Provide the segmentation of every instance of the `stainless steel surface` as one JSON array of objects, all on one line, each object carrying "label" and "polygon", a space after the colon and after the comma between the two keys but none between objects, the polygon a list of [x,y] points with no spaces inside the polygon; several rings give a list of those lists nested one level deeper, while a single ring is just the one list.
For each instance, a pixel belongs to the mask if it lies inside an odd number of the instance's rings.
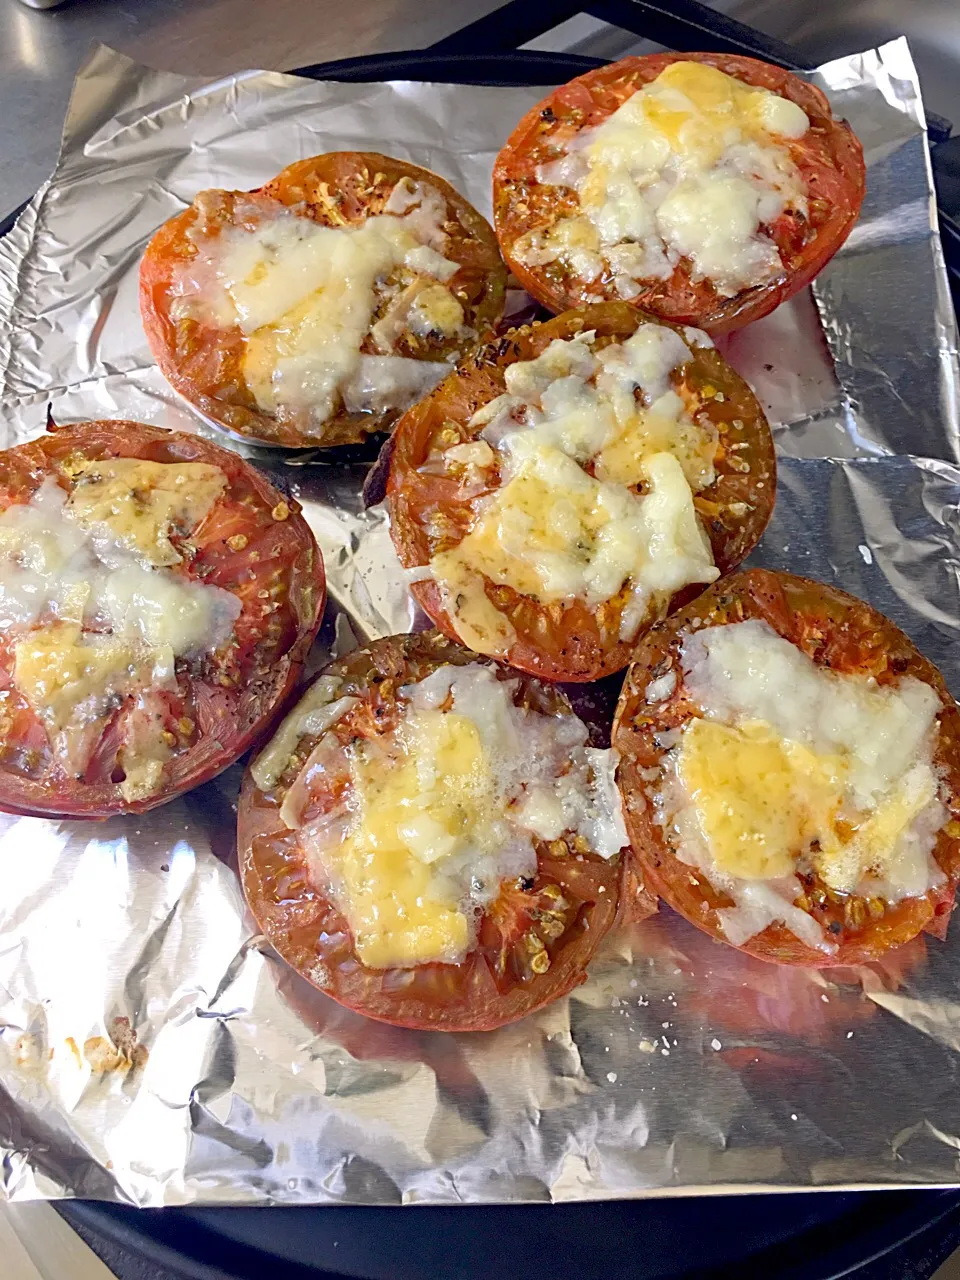
[{"label": "stainless steel surface", "polygon": [[[897,966],[829,973],[781,971],[711,943],[671,913],[609,943],[582,989],[522,1023],[488,1035],[446,1037],[377,1026],[332,1004],[275,959],[246,916],[236,876],[232,831],[239,770],[143,818],[91,824],[7,818],[0,821],[0,1081],[15,1103],[0,1111],[0,1194],[16,1200],[77,1193],[144,1204],[547,1200],[771,1187],[954,1183],[960,1120],[953,1091],[935,1087],[958,1070],[960,928],[946,945],[918,943]],[[767,400],[782,454],[778,506],[758,559],[836,581],[875,602],[909,630],[960,691],[960,558],[956,332],[943,289],[914,71],[902,42],[825,67],[821,78],[865,142],[871,196],[855,235],[817,282],[815,298],[832,350],[827,350],[808,294],[728,343],[729,355]],[[210,83],[146,71],[104,49],[86,67],[73,98],[65,157],[53,183],[0,246],[0,389],[5,445],[43,431],[48,401],[57,420],[121,415],[203,430],[158,374],[141,337],[135,296],[139,253],[154,229],[205,184],[255,185],[295,157],[339,146],[376,146],[437,169],[486,209],[491,160],[502,139],[539,91],[316,84],[270,73]],[[409,627],[413,617],[380,512],[359,512],[360,468],[289,467],[289,456],[259,451],[259,465],[290,480],[322,545],[344,644],[353,625],[374,636]],[[932,458],[896,456],[914,438]],[[888,321],[890,280],[897,284],[896,324]]]},{"label": "stainless steel surface", "polygon": [[[960,133],[960,4],[955,0],[846,0],[842,4],[832,0],[705,0],[713,8],[796,47],[817,64],[906,35],[918,69],[925,102],[930,109],[956,122]],[[583,15],[566,21],[558,30],[531,43],[531,47],[554,50],[567,50],[602,58],[616,58],[627,52],[644,52],[651,47],[622,31]]]},{"label": "stainless steel surface", "polygon": [[360,0],[352,5],[341,0],[74,0],[53,11],[30,10],[16,0],[0,0],[0,218],[32,195],[53,169],[73,78],[93,43],[104,43],[151,67],[212,77],[251,67],[282,70],[336,58],[392,49],[423,47],[498,6],[498,0]]},{"label": "stainless steel surface", "polygon": [[[53,168],[72,78],[92,43],[103,42],[154,68],[211,77],[250,67],[288,69],[313,62],[391,49],[423,47],[498,6],[498,0],[363,0],[353,5],[336,0],[113,0],[73,0],[52,11],[32,11],[16,0],[0,0],[0,117],[3,133],[0,179],[0,217],[31,196]],[[715,7],[794,44],[819,62],[905,34],[910,38],[928,106],[960,123],[960,5],[954,0],[849,0],[842,4],[821,0],[717,0]],[[576,49],[604,57],[616,57],[635,45],[635,38],[589,19],[577,18],[565,24],[559,34],[537,43],[543,47]]]},{"label": "stainless steel surface", "polygon": [[960,4],[955,0],[851,0],[839,4],[834,0],[722,0],[714,6],[736,18],[798,47],[819,63],[862,48],[871,47],[898,34],[907,35],[918,70],[926,106],[954,121],[960,132]]}]

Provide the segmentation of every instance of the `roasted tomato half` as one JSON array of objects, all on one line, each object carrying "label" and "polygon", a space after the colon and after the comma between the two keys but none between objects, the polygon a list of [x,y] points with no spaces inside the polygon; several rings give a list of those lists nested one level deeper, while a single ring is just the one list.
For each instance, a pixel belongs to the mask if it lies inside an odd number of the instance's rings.
[{"label": "roasted tomato half", "polygon": [[623,303],[606,303],[512,331],[469,358],[432,395],[406,413],[394,433],[387,489],[393,539],[417,599],[436,624],[453,638],[538,676],[559,681],[592,681],[625,667],[642,627],[740,563],[759,539],[773,508],[776,481],[774,448],[769,427],[753,393],[699,331],[670,326]]},{"label": "roasted tomato half", "polygon": [[17,813],[95,818],[150,809],[202,783],[236,760],[264,731],[297,681],[323,611],[324,579],[321,555],[297,505],[237,455],[199,438],[127,421],[100,421],[55,429],[42,438],[0,454],[0,808]]},{"label": "roasted tomato half", "polygon": [[141,267],[141,313],[150,348],[168,381],[211,422],[247,438],[282,446],[330,446],[359,442],[370,433],[386,430],[400,413],[438,383],[452,362],[489,332],[502,314],[506,274],[491,227],[443,178],[420,167],[374,153],[334,152],[292,164],[265,186],[252,192],[212,190],[200,193],[190,207],[160,228],[148,245]]},{"label": "roasted tomato half", "polygon": [[494,222],[506,262],[532,295],[555,313],[588,302],[619,298],[675,322],[696,325],[715,335],[759,319],[810,282],[844,242],[858,216],[866,187],[862,147],[846,123],[834,119],[824,93],[785,70],[738,55],[662,53],[629,58],[591,71],[556,89],[522,119],[494,164]]},{"label": "roasted tomato half", "polygon": [[[582,983],[587,965],[617,915],[625,837],[610,752],[589,748],[587,730],[559,691],[471,654],[435,632],[383,639],[332,664],[310,688],[248,771],[241,794],[238,836],[243,884],[249,905],[267,937],[292,966],[336,1001],[376,1019],[408,1027],[456,1031],[487,1030],[521,1018]],[[654,906],[642,893],[630,895],[632,918]]]},{"label": "roasted tomato half", "polygon": [[924,932],[944,937],[960,871],[960,713],[938,672],[896,626],[868,605],[833,588],[795,576],[755,569],[725,579],[643,637],[627,676],[613,729],[626,822],[645,882],[678,912],[709,934],[766,961],[823,967],[867,963]]}]

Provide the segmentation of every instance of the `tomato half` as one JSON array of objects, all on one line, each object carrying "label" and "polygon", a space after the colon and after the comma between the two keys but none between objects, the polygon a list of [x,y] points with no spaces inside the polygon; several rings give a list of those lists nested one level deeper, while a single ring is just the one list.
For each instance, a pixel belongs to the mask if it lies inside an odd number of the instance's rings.
[{"label": "tomato half", "polygon": [[[476,410],[505,392],[504,367],[535,358],[555,339],[569,339],[583,331],[596,330],[595,350],[630,337],[642,323],[664,324],[620,301],[584,308],[536,325],[515,329],[470,357],[430,396],[407,412],[395,429],[387,488],[394,544],[405,568],[427,565],[433,555],[457,545],[474,524],[484,501],[499,483],[499,471],[492,471],[490,486],[463,497],[459,477],[437,464],[447,449],[476,438],[484,427],[467,425]],[[672,386],[689,405],[693,420],[711,423],[717,434],[713,483],[693,498],[720,573],[733,570],[758,542],[773,509],[776,483],[775,450],[767,421],[752,391],[712,348],[693,347],[690,359],[671,374]],[[518,638],[502,658],[513,666],[549,680],[589,682],[622,669],[629,662],[634,642],[619,639],[626,590],[594,609],[576,598],[548,606],[507,586],[484,579],[487,597],[509,617]],[[411,592],[438,627],[456,639],[455,625],[445,610],[437,584],[428,578],[411,584]],[[692,586],[673,599],[673,606],[701,589]]]},{"label": "tomato half", "polygon": [[[287,962],[333,999],[372,1018],[402,1026],[453,1031],[488,1030],[519,1019],[570,991],[584,980],[586,967],[617,915],[621,879],[626,861],[621,855],[608,860],[571,841],[537,842],[537,874],[526,881],[506,881],[478,924],[476,945],[461,964],[429,963],[409,968],[371,969],[358,959],[347,921],[312,876],[297,833],[280,818],[280,806],[322,734],[302,736],[292,758],[272,790],[261,791],[248,768],[241,793],[238,828],[241,873],[247,900],[263,932]],[[328,666],[323,675],[340,677],[337,695],[359,700],[328,731],[343,749],[356,738],[373,739],[394,729],[401,710],[397,689],[420,680],[444,664],[462,665],[485,661],[433,631],[379,641]],[[500,681],[517,680],[514,702],[557,717],[574,714],[560,691],[490,663]],[[308,811],[327,812],[335,800],[329,789],[338,785],[333,767],[311,772]],[[642,891],[631,892],[630,917],[637,919],[655,905]]]},{"label": "tomato half", "polygon": [[555,313],[601,296],[617,298],[612,279],[604,277],[589,283],[558,265],[528,266],[518,260],[514,245],[525,233],[546,228],[581,208],[574,189],[538,182],[537,168],[563,154],[564,147],[579,131],[599,125],[633,95],[675,62],[699,62],[755,87],[766,89],[801,106],[811,123],[803,138],[785,142],[807,193],[807,213],[786,211],[773,224],[760,227],[778,247],[784,270],[763,283],[725,298],[708,279],[693,281],[689,259],[682,258],[670,278],[644,283],[631,304],[678,323],[696,325],[715,335],[740,327],[767,314],[810,282],[843,244],[858,216],[866,188],[862,147],[846,122],[833,119],[827,98],[819,89],[787,71],[745,56],[709,53],[664,53],[631,57],[590,71],[555,90],[524,116],[507,141],[494,166],[494,220],[504,257],[515,275],[533,296]]},{"label": "tomato half", "polygon": [[[156,686],[138,685],[113,692],[88,720],[69,769],[55,757],[52,735],[18,687],[16,645],[24,637],[41,635],[58,617],[48,609],[27,627],[10,619],[9,606],[0,601],[0,619],[4,619],[0,649],[0,809],[25,814],[91,818],[150,809],[206,781],[236,760],[267,727],[296,683],[321,618],[325,596],[322,558],[298,505],[234,453],[195,436],[127,421],[102,421],[54,428],[44,437],[0,453],[0,511],[24,505],[51,478],[70,499],[85,463],[128,458],[158,464],[209,464],[226,478],[222,490],[195,527],[169,529],[174,563],[160,570],[169,580],[211,585],[235,597],[241,607],[218,648],[176,658],[175,670]],[[147,794],[131,799],[124,796],[124,752],[161,739],[162,765],[158,784]],[[84,611],[80,643],[98,642],[110,635],[95,598]],[[17,551],[7,565],[45,553],[42,547]],[[49,689],[61,677],[55,670],[46,683]],[[134,594],[132,613],[140,607]]]},{"label": "tomato half", "polygon": [[[413,332],[400,315],[389,354],[419,361],[442,361],[458,356],[494,327],[503,310],[506,276],[493,231],[483,217],[444,179],[421,167],[378,154],[346,151],[320,155],[290,165],[266,185],[252,192],[210,191],[200,193],[189,208],[162,226],[151,239],[140,267],[140,310],[149,346],[162,372],[175,389],[215,424],[248,438],[286,447],[331,446],[360,442],[371,433],[386,430],[401,410],[349,411],[340,398],[322,424],[312,421],[310,408],[281,405],[271,412],[260,407],[243,369],[248,340],[238,324],[219,320],[205,310],[185,305],[213,279],[213,268],[201,263],[200,245],[211,246],[228,230],[250,230],[290,209],[300,217],[327,228],[356,228],[383,211],[398,184],[417,183],[438,192],[443,204],[444,257],[459,267],[445,283],[462,308],[464,321],[453,337],[440,332]],[[360,352],[380,353],[370,330],[415,287],[419,277],[399,267],[387,277],[375,280],[376,304]]]},{"label": "tomato half", "polygon": [[[717,912],[732,902],[675,855],[655,817],[646,779],[655,774],[667,750],[660,735],[686,724],[699,713],[686,694],[678,656],[683,637],[693,630],[751,619],[762,619],[819,665],[843,674],[870,675],[883,687],[910,675],[932,687],[941,701],[934,761],[943,782],[944,802],[952,817],[938,833],[933,855],[947,879],[924,896],[894,902],[835,894],[814,874],[802,879],[808,911],[838,948],[831,955],[806,945],[780,923],[772,924],[742,945],[742,951],[768,961],[824,968],[870,962],[924,931],[944,937],[960,875],[960,712],[937,670],[893,623],[867,604],[832,587],[788,574],[753,568],[716,583],[694,603],[651,629],[640,643],[627,676],[615,719],[613,742],[621,757],[618,776],[634,851],[647,885],[683,916],[718,940],[726,941]],[[673,693],[661,702],[646,703],[647,686],[670,668],[679,676]]]}]

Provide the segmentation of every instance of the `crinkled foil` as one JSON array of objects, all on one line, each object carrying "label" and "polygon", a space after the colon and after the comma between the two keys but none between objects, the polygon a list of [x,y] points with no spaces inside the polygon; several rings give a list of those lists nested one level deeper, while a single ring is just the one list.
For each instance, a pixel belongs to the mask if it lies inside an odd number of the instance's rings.
[{"label": "crinkled foil", "polygon": [[[702,935],[669,912],[609,941],[583,988],[537,1015],[493,1034],[445,1036],[388,1028],[341,1009],[290,971],[255,932],[239,890],[233,833],[240,768],[147,816],[90,823],[4,818],[0,827],[0,1134],[2,1194],[10,1198],[90,1196],[142,1204],[387,1203],[561,1200],[751,1189],[960,1184],[960,924],[946,944],[920,939],[881,963],[855,970],[804,971],[761,964]],[[809,293],[724,344],[767,404],[783,457],[777,510],[756,561],[836,582],[875,603],[906,629],[960,693],[960,487],[956,336],[937,238],[917,79],[904,41],[826,65],[816,76],[864,141],[869,169],[867,205],[851,239]],[[542,91],[411,84],[334,85],[254,72],[208,85],[146,70],[102,48],[77,80],[57,172],[0,247],[0,381],[4,446],[38,435],[50,403],[56,421],[116,415],[204,431],[151,365],[135,304],[138,257],[153,231],[205,186],[254,187],[296,158],[335,148],[379,149],[436,169],[487,210],[491,159],[510,128]],[[362,470],[259,449],[246,452],[296,491],[323,546],[334,600],[318,652],[414,625],[380,511],[360,512]]]}]

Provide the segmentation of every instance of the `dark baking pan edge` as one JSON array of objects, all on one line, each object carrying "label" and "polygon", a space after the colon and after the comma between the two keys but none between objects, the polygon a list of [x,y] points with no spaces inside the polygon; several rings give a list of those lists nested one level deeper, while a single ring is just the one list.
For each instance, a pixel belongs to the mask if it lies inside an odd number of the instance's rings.
[{"label": "dark baking pan edge", "polygon": [[[395,1214],[412,1221],[427,1239],[455,1238],[464,1266],[455,1271],[430,1268],[429,1273],[451,1280],[484,1273],[492,1280],[513,1280],[530,1265],[530,1260],[509,1258],[504,1268],[491,1255],[502,1242],[530,1228],[530,1214],[539,1215],[539,1227],[568,1229],[563,1233],[583,1240],[584,1257],[571,1259],[583,1280],[608,1280],[613,1275],[643,1279],[645,1274],[638,1242],[646,1238],[663,1252],[664,1237],[648,1222],[667,1202],[696,1218],[705,1200],[694,1197],[686,1199],[547,1205],[407,1207],[331,1206],[300,1208],[142,1210],[100,1202],[64,1201],[56,1206],[67,1221],[94,1237],[103,1237],[185,1280],[256,1280],[280,1267],[285,1280],[343,1280],[344,1276],[392,1280],[393,1270],[373,1271],[361,1261],[347,1239],[335,1242],[352,1216],[358,1236],[377,1238],[396,1229]],[[838,1280],[850,1276],[895,1280],[904,1275],[930,1275],[911,1267],[921,1253],[935,1266],[956,1246],[960,1225],[960,1200],[952,1191],[890,1191],[845,1194],[856,1207],[717,1268],[709,1260],[710,1240],[705,1238],[703,1264],[659,1275],[666,1280],[728,1280],[748,1274],[785,1280]],[[294,1260],[286,1250],[281,1258],[269,1239],[276,1229],[289,1235],[290,1217],[308,1220],[307,1235],[315,1241],[316,1261]],[[621,1237],[623,1269],[591,1268],[591,1243],[601,1232]],[[253,1213],[263,1217],[263,1243],[241,1240],[221,1229],[227,1215]],[[755,1216],[760,1201],[757,1196],[710,1197],[733,1231],[740,1216]],[[804,1194],[800,1199],[835,1200],[834,1193]],[[335,1269],[337,1243],[343,1243],[343,1270]],[[425,1259],[424,1276],[432,1259]]]}]

